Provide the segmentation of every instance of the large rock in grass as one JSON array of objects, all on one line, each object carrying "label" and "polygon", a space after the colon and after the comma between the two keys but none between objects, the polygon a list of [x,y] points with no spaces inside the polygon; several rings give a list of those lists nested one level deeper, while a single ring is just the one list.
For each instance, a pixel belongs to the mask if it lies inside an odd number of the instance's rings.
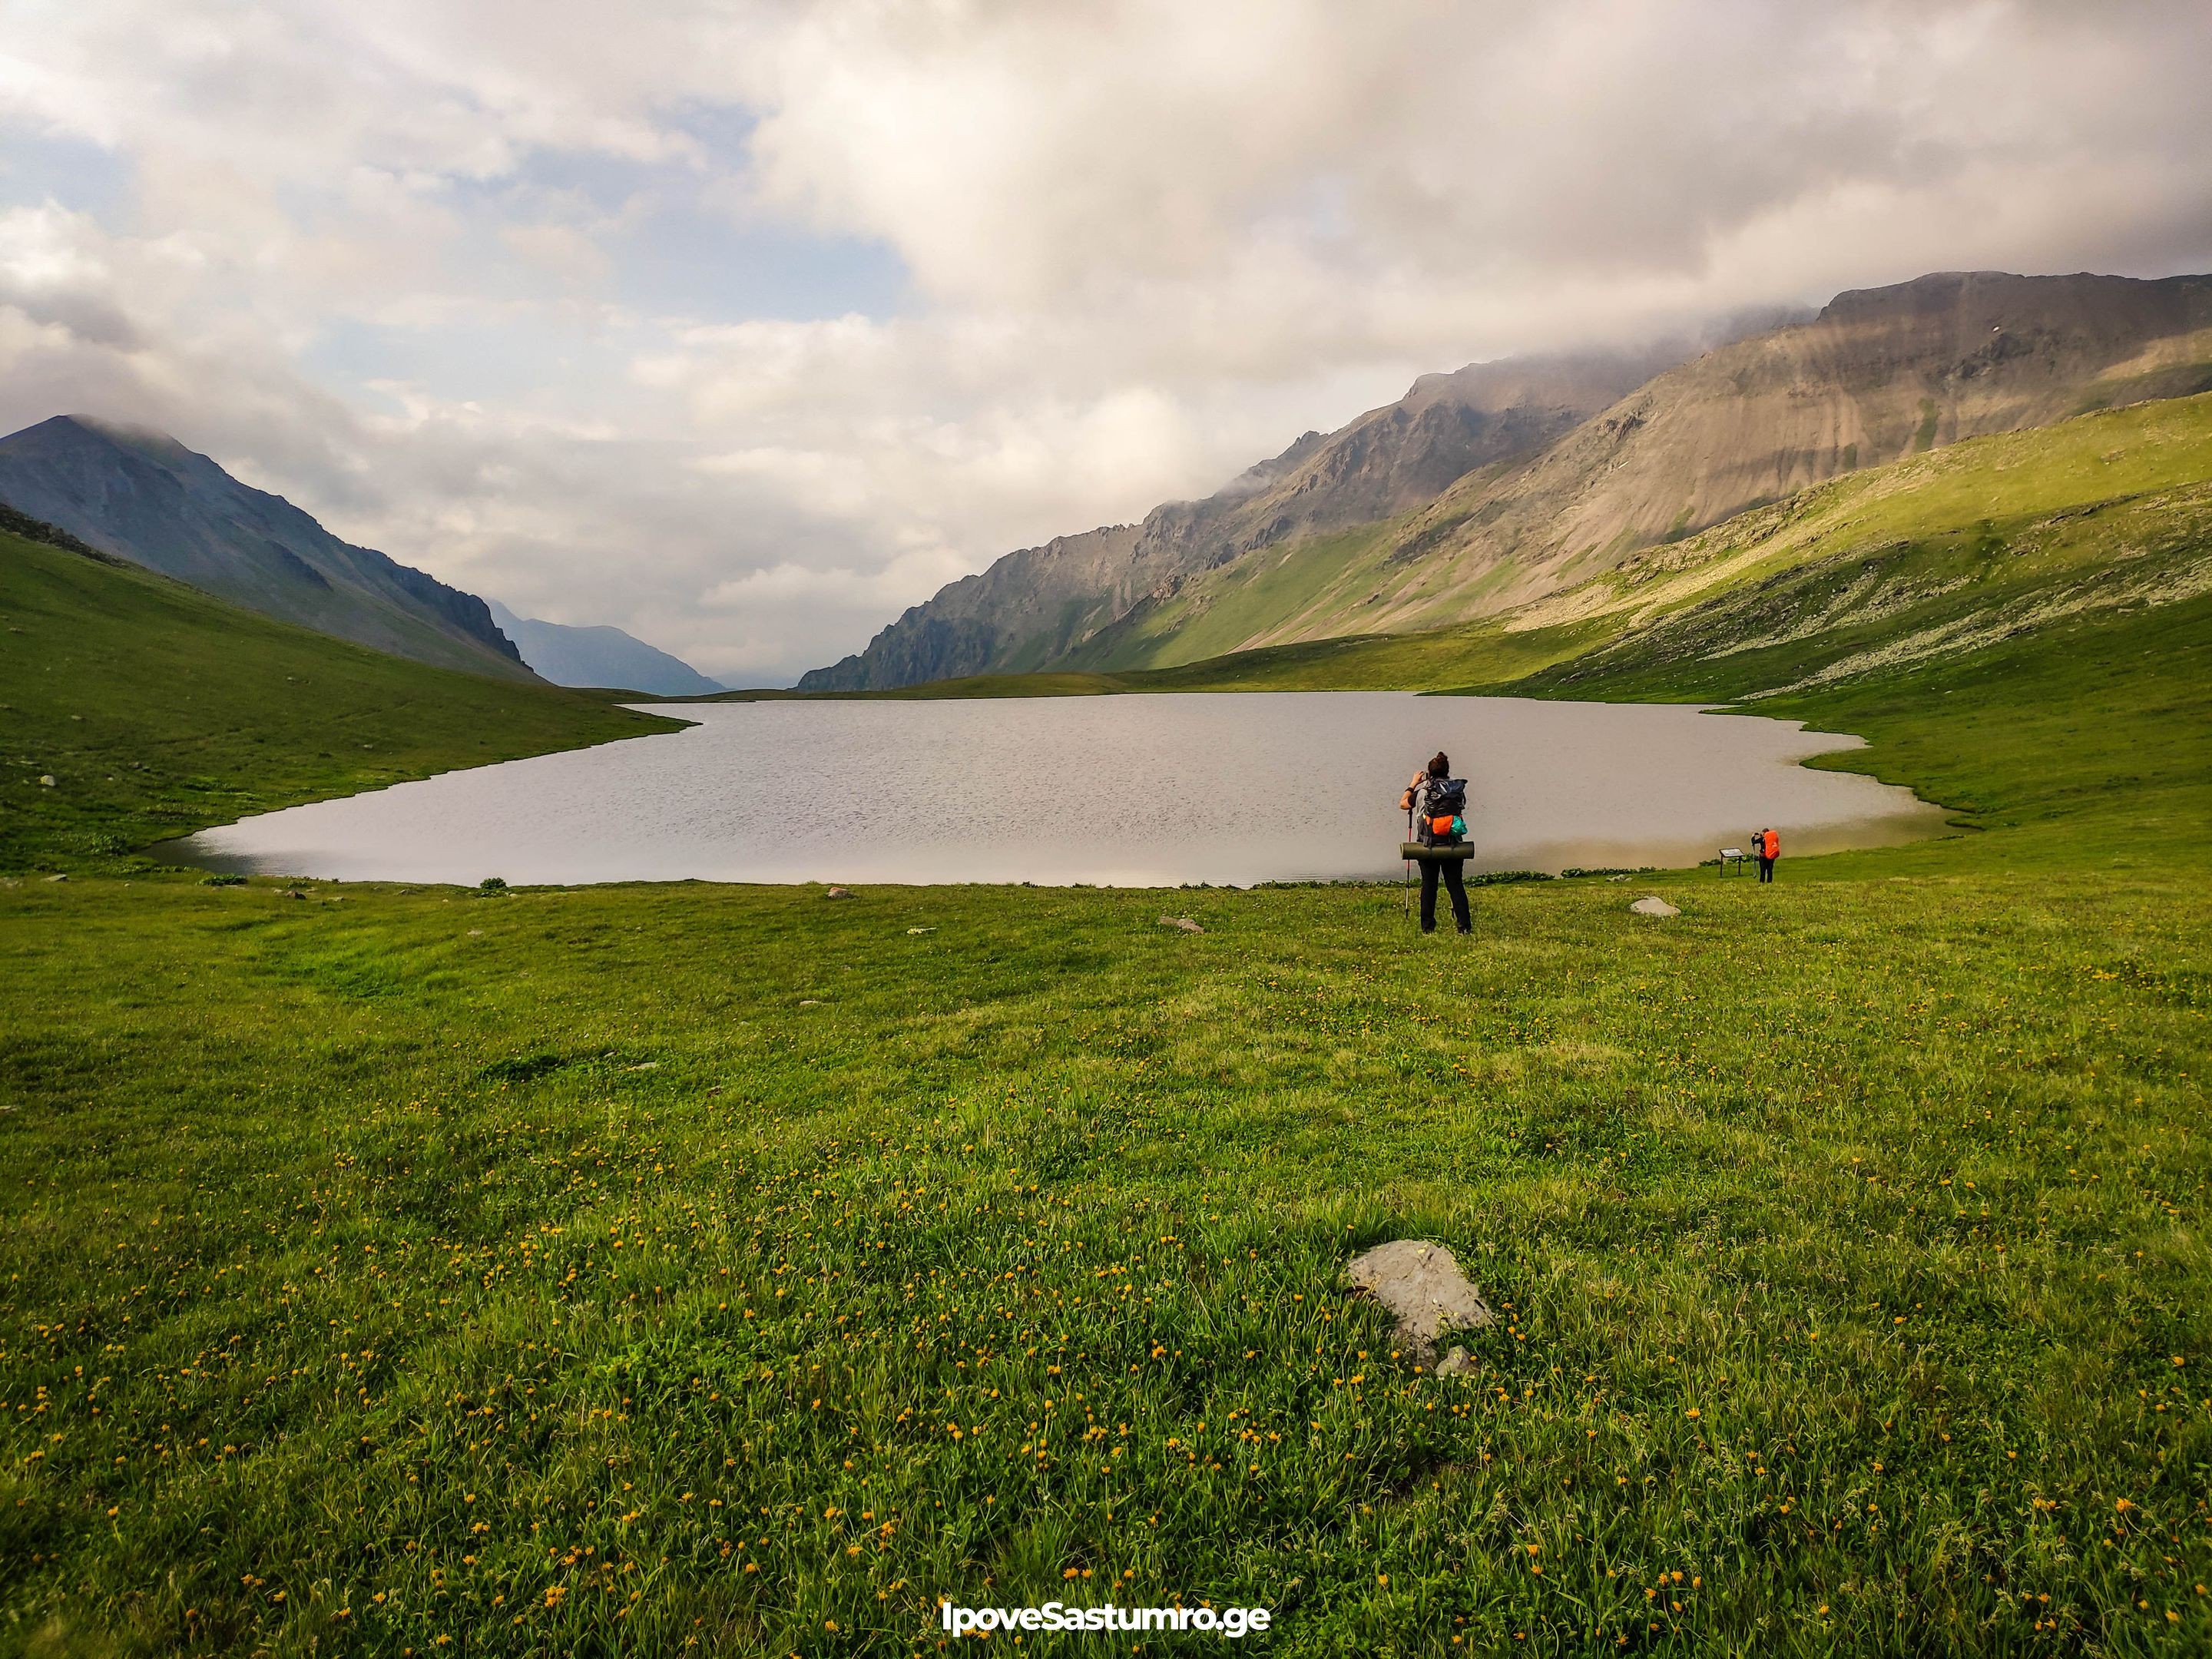
[{"label": "large rock in grass", "polygon": [[1632,913],[1646,916],[1666,918],[1677,916],[1681,914],[1679,908],[1656,896],[1648,896],[1635,902],[1629,907]]},{"label": "large rock in grass", "polygon": [[1474,1285],[1462,1273],[1449,1249],[1426,1241],[1397,1240],[1376,1247],[1354,1258],[1346,1269],[1346,1281],[1381,1303],[1395,1317],[1399,1339],[1421,1359],[1433,1353],[1437,1340],[1448,1331],[1478,1328],[1492,1322],[1493,1316]]}]

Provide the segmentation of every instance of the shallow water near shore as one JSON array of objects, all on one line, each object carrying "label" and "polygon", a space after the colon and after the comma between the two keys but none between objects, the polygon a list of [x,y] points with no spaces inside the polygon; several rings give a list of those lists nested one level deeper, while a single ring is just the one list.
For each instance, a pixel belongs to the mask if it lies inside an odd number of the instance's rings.
[{"label": "shallow water near shore", "polygon": [[1689,865],[1774,825],[1787,856],[1902,842],[1940,831],[1944,814],[1902,788],[1798,765],[1807,757],[1862,746],[1859,738],[1804,732],[1796,722],[1710,714],[1688,707],[1316,692],[954,701],[637,705],[696,723],[684,731],[467,770],[258,817],[165,844],[164,856],[212,870],[344,879],[562,884],[632,880],[1158,885],[1395,877],[1407,819],[1395,805],[1409,776],[1439,747],[1470,784],[1471,870]]}]

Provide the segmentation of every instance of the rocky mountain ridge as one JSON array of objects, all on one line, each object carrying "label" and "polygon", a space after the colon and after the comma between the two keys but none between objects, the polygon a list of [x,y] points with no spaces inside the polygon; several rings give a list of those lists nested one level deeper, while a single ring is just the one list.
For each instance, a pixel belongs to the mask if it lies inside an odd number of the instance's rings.
[{"label": "rocky mountain ridge", "polygon": [[1631,556],[1826,478],[1971,436],[2045,425],[2084,410],[2212,388],[2212,277],[2027,276],[1966,271],[1839,295],[1818,313],[1693,356],[1653,362],[1593,357],[1486,364],[1419,381],[1406,398],[1325,437],[1312,434],[1208,501],[1158,507],[1139,526],[1110,526],[1010,555],[909,611],[857,655],[801,679],[801,690],[879,690],[968,673],[1170,665],[1229,650],[1360,634],[1413,631],[1497,613],[1572,587]]},{"label": "rocky mountain ridge", "polygon": [[1551,441],[1686,352],[1686,346],[1634,352],[1581,354],[1474,365],[1449,374],[1424,375],[1400,402],[1369,412],[1334,434],[1309,433],[1203,501],[1164,503],[1139,524],[1108,526],[1007,555],[982,573],[957,580],[884,630],[864,653],[802,678],[801,690],[875,690],[976,672],[1016,672],[1041,666],[1077,647],[1148,597],[1172,592],[1182,581],[1254,552],[1404,513],[1427,502],[1469,471],[1525,454]]}]

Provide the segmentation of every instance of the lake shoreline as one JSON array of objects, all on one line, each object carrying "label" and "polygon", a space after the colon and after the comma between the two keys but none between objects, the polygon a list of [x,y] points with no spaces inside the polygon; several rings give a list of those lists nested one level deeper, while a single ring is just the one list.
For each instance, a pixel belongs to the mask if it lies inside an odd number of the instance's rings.
[{"label": "lake shoreline", "polygon": [[[1081,885],[1155,890],[1395,879],[1404,824],[1389,805],[1429,750],[1445,744],[1473,781],[1470,871],[1691,868],[1773,823],[1791,857],[1900,844],[1944,833],[1949,813],[1905,787],[1805,762],[1863,749],[1856,734],[1814,731],[1795,718],[1693,719],[1723,706],[1490,698],[1429,702],[1408,693],[1291,693],[1154,696],[1139,711],[1124,699],[633,703],[635,711],[687,722],[674,732],[436,776],[253,817],[161,843],[151,856],[215,872],[471,886],[489,875],[519,884],[562,886],[691,879],[740,884]],[[1037,769],[1037,757],[1081,756],[1073,770]]]}]

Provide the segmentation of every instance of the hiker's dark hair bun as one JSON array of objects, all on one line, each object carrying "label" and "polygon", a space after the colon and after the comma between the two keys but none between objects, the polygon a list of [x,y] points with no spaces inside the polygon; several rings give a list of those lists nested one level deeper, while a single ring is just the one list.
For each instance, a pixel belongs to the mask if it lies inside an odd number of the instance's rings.
[{"label": "hiker's dark hair bun", "polygon": [[1448,775],[1449,769],[1449,756],[1439,750],[1428,763],[1427,770],[1430,776],[1441,777]]}]

